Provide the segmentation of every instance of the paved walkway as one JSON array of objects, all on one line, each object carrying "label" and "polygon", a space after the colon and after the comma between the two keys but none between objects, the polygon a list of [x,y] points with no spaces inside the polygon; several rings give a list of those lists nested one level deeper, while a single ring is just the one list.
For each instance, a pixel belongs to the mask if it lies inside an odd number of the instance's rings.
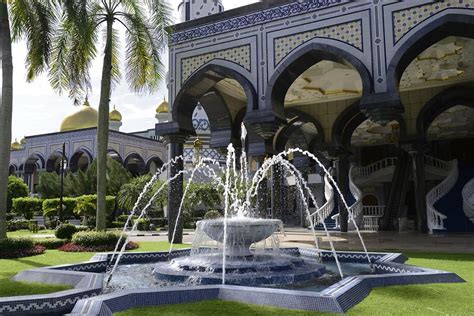
[{"label": "paved walkway", "polygon": [[[379,233],[362,233],[363,238],[369,251],[380,251],[384,250],[399,251],[415,251],[438,252],[465,253],[474,253],[474,234],[456,234],[434,235],[411,233],[377,232]],[[296,228],[292,229],[286,229],[286,236],[280,236],[281,244],[282,247],[314,247],[314,240],[311,232],[305,229]],[[337,250],[343,250],[362,251],[362,247],[359,239],[356,233],[349,233],[331,232],[332,239]],[[146,236],[131,236],[132,241],[167,241],[167,237],[166,232],[159,232],[159,236],[151,236],[151,233],[139,233]],[[321,248],[329,249],[329,242],[324,232],[317,232],[318,239],[320,243]],[[191,244],[194,236],[194,232],[187,230],[183,238],[183,242]]]}]

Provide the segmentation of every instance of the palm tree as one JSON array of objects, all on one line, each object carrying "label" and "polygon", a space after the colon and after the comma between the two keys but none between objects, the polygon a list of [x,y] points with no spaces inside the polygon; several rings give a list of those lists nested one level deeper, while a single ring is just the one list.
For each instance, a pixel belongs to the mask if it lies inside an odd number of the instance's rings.
[{"label": "palm tree", "polygon": [[53,3],[46,0],[0,0],[0,72],[1,84],[0,107],[0,128],[1,132],[0,147],[0,239],[6,238],[6,220],[8,175],[10,154],[12,116],[13,90],[12,40],[26,39],[28,50],[26,61],[27,69],[27,80],[31,81],[47,67],[51,50],[51,37],[55,19]]},{"label": "palm tree", "polygon": [[106,230],[106,170],[110,97],[112,88],[121,79],[121,72],[119,60],[120,46],[120,39],[118,27],[123,27],[125,31],[125,63],[126,79],[131,90],[138,92],[151,92],[157,89],[160,82],[163,77],[163,70],[160,55],[165,45],[166,34],[165,29],[170,23],[170,10],[167,4],[162,0],[62,0],[63,10],[54,44],[52,58],[53,62],[50,71],[50,81],[53,87],[60,93],[67,90],[76,103],[87,94],[91,87],[89,71],[92,62],[95,58],[100,47],[98,41],[100,32],[104,34],[103,53],[103,58],[97,138],[97,221],[96,226],[97,230]]}]

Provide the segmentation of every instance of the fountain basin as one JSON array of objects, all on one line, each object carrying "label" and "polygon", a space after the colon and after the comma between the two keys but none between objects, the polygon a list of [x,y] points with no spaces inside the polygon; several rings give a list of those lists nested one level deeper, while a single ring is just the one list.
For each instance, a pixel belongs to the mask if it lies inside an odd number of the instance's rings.
[{"label": "fountain basin", "polygon": [[[253,255],[249,248],[250,248],[251,244],[261,241],[269,237],[282,226],[282,221],[277,219],[234,218],[227,219],[227,236],[225,248],[227,257],[248,257]],[[224,219],[218,219],[214,220],[203,220],[198,222],[196,226],[200,229],[213,240],[223,243],[224,241]]]}]

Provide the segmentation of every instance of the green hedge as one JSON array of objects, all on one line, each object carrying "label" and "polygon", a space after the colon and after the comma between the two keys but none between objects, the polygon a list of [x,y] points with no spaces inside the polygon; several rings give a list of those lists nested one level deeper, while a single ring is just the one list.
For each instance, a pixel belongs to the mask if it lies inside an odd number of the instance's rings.
[{"label": "green hedge", "polygon": [[7,238],[5,239],[0,239],[0,252],[13,252],[22,250],[26,249],[30,249],[34,247],[34,243],[32,239],[28,238]]},{"label": "green hedge", "polygon": [[79,232],[74,234],[72,238],[72,243],[78,245],[86,247],[103,246],[115,246],[118,241],[120,234],[113,232],[100,232],[90,231],[88,232]]},{"label": "green hedge", "polygon": [[44,247],[47,249],[55,249],[59,248],[69,242],[70,241],[66,239],[50,238],[43,238],[41,239],[34,239],[34,243],[35,245],[39,245]]},{"label": "green hedge", "polygon": [[[45,199],[42,204],[43,216],[48,217],[58,216],[58,212],[60,205],[60,200],[59,198],[56,198],[52,199]],[[63,209],[64,211],[62,215],[65,216],[72,216],[76,207],[76,198],[70,198],[67,197],[63,198]]]},{"label": "green hedge", "polygon": [[204,218],[206,220],[213,219],[217,219],[222,217],[219,211],[215,210],[210,210],[205,213]]},{"label": "green hedge", "polygon": [[35,212],[41,212],[43,200],[37,198],[25,197],[19,197],[21,198],[17,198],[13,199],[13,209],[12,207],[13,212],[17,214],[22,216],[28,220],[33,218]]},{"label": "green hedge", "polygon": [[27,197],[29,193],[28,187],[24,182],[23,180],[14,176],[9,176],[8,179],[7,201],[7,212],[10,212],[12,209],[13,199],[21,197]]},{"label": "green hedge", "polygon": [[[77,215],[86,216],[96,216],[97,195],[84,195],[76,198],[76,206],[74,211]],[[106,211],[108,216],[114,212],[115,206],[115,196],[106,196]]]},{"label": "green hedge", "polygon": [[12,231],[21,230],[30,229],[30,221],[26,220],[10,220],[12,221],[7,221],[7,231]]}]

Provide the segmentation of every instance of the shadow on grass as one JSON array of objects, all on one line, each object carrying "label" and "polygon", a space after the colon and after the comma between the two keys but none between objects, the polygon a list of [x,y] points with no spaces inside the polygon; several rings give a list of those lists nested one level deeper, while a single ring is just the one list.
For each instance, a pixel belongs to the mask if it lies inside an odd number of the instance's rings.
[{"label": "shadow on grass", "polygon": [[14,261],[20,262],[20,263],[31,266],[32,268],[36,267],[37,268],[48,266],[48,264],[46,264],[40,263],[36,261],[30,260],[23,258],[17,258],[19,259],[14,259]]}]

